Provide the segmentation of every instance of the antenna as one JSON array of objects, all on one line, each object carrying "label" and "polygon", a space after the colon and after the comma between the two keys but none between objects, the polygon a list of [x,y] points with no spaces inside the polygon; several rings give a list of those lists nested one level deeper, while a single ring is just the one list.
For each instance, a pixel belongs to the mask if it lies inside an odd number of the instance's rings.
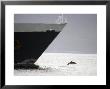
[{"label": "antenna", "polygon": [[67,19],[63,17],[65,16],[62,14],[60,15],[59,15],[57,20],[56,21],[57,24],[60,24],[67,23]]}]

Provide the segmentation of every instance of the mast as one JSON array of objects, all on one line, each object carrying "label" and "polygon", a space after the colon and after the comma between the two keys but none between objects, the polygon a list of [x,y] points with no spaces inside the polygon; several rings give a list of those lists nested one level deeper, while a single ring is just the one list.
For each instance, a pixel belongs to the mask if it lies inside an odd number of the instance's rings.
[{"label": "mast", "polygon": [[56,21],[57,24],[62,24],[67,23],[67,19],[63,17],[65,16],[62,14],[60,15],[59,15],[57,20]]}]

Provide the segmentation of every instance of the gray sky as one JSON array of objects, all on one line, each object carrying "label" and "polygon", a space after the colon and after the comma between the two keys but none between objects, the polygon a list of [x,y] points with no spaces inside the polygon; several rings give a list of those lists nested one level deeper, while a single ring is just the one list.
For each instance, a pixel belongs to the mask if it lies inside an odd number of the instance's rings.
[{"label": "gray sky", "polygon": [[15,14],[14,18],[15,17],[14,21],[15,19],[15,23],[55,23],[57,18],[58,18],[59,14],[51,14],[53,15],[49,14]]},{"label": "gray sky", "polygon": [[[82,53],[97,53],[97,15],[95,14],[64,14],[64,18],[68,19],[67,20],[67,24],[62,31],[52,43],[48,48],[46,51],[47,52],[65,52]],[[20,14],[22,15],[15,15],[15,23],[55,23],[58,16],[58,14],[53,14],[55,15],[49,14],[44,14],[42,15],[38,14],[40,15],[36,14],[34,15],[28,14],[24,15]]]}]

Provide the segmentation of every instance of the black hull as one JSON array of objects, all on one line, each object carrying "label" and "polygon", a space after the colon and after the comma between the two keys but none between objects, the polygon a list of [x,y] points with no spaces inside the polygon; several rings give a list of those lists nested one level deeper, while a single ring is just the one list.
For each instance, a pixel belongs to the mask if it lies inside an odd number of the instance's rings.
[{"label": "black hull", "polygon": [[[14,63],[16,64],[23,63],[25,61],[26,63],[32,64],[36,62],[36,61],[46,49],[53,40],[58,34],[60,32],[14,32]],[[27,62],[26,61],[27,59]]]}]

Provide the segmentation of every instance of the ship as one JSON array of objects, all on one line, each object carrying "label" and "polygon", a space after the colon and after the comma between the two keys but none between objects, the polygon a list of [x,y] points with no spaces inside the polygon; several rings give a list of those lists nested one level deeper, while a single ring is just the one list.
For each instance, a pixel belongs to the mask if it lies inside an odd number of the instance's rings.
[{"label": "ship", "polygon": [[15,65],[20,64],[34,64],[38,59],[41,55],[46,49],[49,45],[56,37],[61,31],[65,26],[67,23],[61,21],[61,23],[50,23],[52,24],[48,23],[15,23],[14,26],[14,30],[15,28],[14,33],[14,63]]}]

